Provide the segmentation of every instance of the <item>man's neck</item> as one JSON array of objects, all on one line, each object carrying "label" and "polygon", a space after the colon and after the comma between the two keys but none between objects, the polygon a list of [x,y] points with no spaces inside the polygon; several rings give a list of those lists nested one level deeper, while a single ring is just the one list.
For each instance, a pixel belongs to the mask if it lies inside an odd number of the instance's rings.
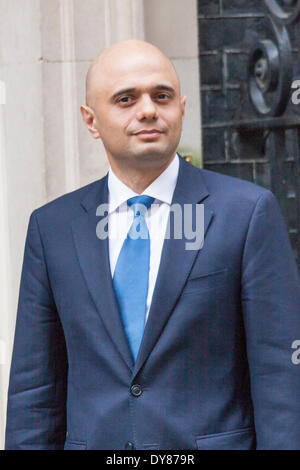
[{"label": "man's neck", "polygon": [[133,168],[131,167],[121,168],[113,163],[111,163],[111,168],[114,173],[122,182],[136,193],[141,194],[155,179],[159,177],[162,172],[168,167],[173,160],[176,154],[176,152],[170,159],[161,166],[156,168]]}]

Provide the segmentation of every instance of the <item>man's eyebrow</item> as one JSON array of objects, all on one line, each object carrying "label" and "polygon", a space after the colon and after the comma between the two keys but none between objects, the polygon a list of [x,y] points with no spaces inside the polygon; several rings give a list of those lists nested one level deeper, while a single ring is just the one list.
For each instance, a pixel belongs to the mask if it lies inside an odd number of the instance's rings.
[{"label": "man's eyebrow", "polygon": [[114,100],[120,96],[121,95],[135,92],[136,91],[138,90],[135,88],[125,88],[127,89],[122,89],[116,92],[112,95],[111,99]]},{"label": "man's eyebrow", "polygon": [[[139,90],[136,88],[132,87],[134,88],[126,88],[119,90],[112,95],[111,99],[114,100],[118,98],[120,96],[124,94],[133,93]],[[154,87],[154,90],[161,91],[168,91],[173,94],[175,93],[175,89],[168,85],[164,84],[159,84]]]},{"label": "man's eyebrow", "polygon": [[164,84],[160,84],[155,87],[156,90],[163,90],[168,91],[172,93],[175,93],[175,89],[170,86]]}]

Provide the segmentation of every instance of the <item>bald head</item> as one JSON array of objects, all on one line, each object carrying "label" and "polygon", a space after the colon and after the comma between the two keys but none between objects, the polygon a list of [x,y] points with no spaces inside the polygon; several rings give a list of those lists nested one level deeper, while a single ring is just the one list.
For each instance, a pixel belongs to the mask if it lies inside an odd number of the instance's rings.
[{"label": "bald head", "polygon": [[128,40],[116,44],[108,48],[95,58],[89,68],[86,79],[86,105],[93,107],[95,97],[100,90],[105,88],[107,84],[116,78],[118,79],[126,72],[132,70],[136,67],[141,66],[145,67],[145,59],[149,66],[160,68],[167,71],[172,78],[180,93],[180,82],[176,71],[172,63],[166,55],[159,49],[155,46],[147,42],[138,40]]}]

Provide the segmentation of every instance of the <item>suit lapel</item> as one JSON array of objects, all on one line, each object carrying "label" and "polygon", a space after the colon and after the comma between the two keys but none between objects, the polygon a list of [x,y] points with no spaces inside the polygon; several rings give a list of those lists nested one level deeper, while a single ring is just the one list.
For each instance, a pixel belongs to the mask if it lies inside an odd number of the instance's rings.
[{"label": "suit lapel", "polygon": [[[161,333],[171,313],[182,290],[198,254],[200,250],[185,250],[185,244],[190,240],[184,239],[175,239],[171,237],[169,239],[165,239],[162,252],[160,265],[158,273],[149,314],[140,348],[133,372],[133,377],[137,374],[151,352]],[[183,209],[183,204],[197,204],[204,200],[209,194],[205,185],[201,172],[190,165],[180,158],[180,164],[177,184],[174,193],[172,203],[180,204]],[[205,207],[204,218],[204,233],[206,233],[214,213]]]},{"label": "suit lapel", "polygon": [[114,292],[110,268],[108,238],[101,240],[96,236],[96,229],[97,225],[102,218],[96,215],[97,208],[100,204],[108,202],[108,197],[107,176],[98,182],[87,195],[81,203],[85,211],[81,216],[72,222],[72,228],[75,246],[80,266],[88,288],[92,298],[101,317],[105,327],[113,343],[130,370],[133,368],[133,361],[129,346],[121,320]]}]

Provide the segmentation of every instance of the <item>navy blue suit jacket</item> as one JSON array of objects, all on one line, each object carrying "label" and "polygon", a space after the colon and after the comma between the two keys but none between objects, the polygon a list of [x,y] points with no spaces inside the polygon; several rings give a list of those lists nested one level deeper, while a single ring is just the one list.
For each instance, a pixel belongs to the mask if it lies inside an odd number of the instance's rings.
[{"label": "navy blue suit jacket", "polygon": [[[300,366],[292,362],[292,342],[300,338],[299,277],[285,226],[276,200],[271,192],[251,183],[194,167],[180,158],[180,169],[172,203],[203,203],[205,208],[205,239],[203,248],[195,251],[185,249],[186,239],[166,239],[150,311],[138,357],[134,365],[120,318],[111,280],[107,239],[99,240],[96,235],[97,207],[108,200],[107,177],[57,199],[34,211],[30,217],[24,257],[8,399],[6,438],[6,449],[123,449],[129,440],[137,449],[300,449]],[[133,384],[139,384],[142,393],[136,397],[131,390]]]}]

